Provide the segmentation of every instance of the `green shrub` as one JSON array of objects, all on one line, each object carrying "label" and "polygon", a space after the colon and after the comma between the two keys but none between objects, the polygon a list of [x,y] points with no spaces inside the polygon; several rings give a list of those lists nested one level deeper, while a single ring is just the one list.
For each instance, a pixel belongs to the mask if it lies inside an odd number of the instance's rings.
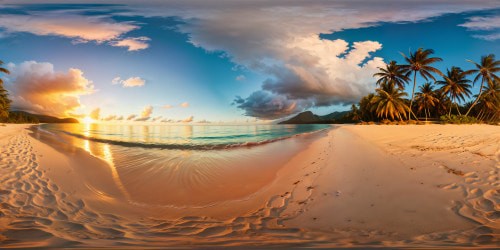
[{"label": "green shrub", "polygon": [[451,115],[450,117],[446,115],[444,115],[440,117],[440,121],[445,124],[471,124],[480,123],[480,122],[477,118],[469,116],[461,115]]}]

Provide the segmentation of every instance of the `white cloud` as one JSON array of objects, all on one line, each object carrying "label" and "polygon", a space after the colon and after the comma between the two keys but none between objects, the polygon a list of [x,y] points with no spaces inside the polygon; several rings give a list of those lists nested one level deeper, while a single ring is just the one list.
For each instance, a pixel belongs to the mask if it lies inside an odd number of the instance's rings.
[{"label": "white cloud", "polygon": [[481,35],[474,35],[472,36],[479,39],[488,40],[486,41],[491,41],[500,40],[500,33],[491,33],[493,34]]},{"label": "white cloud", "polygon": [[479,31],[486,32],[486,34],[474,34],[473,37],[484,40],[491,41],[500,40],[500,16],[488,16],[486,17],[477,16],[469,18],[468,22],[458,25],[466,28],[471,31]]},{"label": "white cloud", "polygon": [[247,78],[243,75],[238,75],[235,79],[235,80],[239,81],[243,81]]},{"label": "white cloud", "polygon": [[77,109],[81,107],[80,100],[81,96],[90,94],[95,91],[92,82],[83,76],[83,72],[79,69],[71,68],[66,72],[55,72],[53,64],[46,62],[27,61],[18,65],[10,64],[8,66],[11,73],[8,83],[6,85],[10,92],[10,96],[13,101],[12,108],[15,109],[28,111],[42,114],[58,116],[70,116]]},{"label": "white cloud", "polygon": [[124,87],[128,88],[129,87],[140,87],[145,85],[145,80],[139,77],[131,77],[125,80],[122,80],[121,77],[116,77],[112,79],[112,84],[117,85],[115,84],[120,84]]},{"label": "white cloud", "polygon": [[[457,13],[498,7],[498,2],[494,0],[484,0],[480,4],[472,0],[446,1],[448,0],[398,1],[393,0],[371,1],[271,1],[237,2],[215,1],[205,4],[195,1],[172,2],[138,6],[132,5],[133,12],[148,16],[178,16],[184,23],[177,25],[181,32],[187,34],[191,43],[208,51],[222,52],[236,64],[244,68],[270,77],[263,82],[262,90],[269,94],[260,93],[253,96],[252,100],[271,100],[267,105],[256,105],[265,110],[275,106],[284,111],[294,110],[298,111],[303,107],[350,103],[359,100],[359,98],[375,88],[371,74],[379,66],[383,66],[383,58],[370,58],[369,53],[379,50],[382,45],[375,41],[355,42],[351,48],[345,40],[329,41],[320,39],[320,34],[327,34],[348,29],[353,29],[378,25],[382,22],[417,22],[448,13]],[[273,100],[280,100],[281,105],[273,105]],[[250,102],[249,107],[256,103]]]},{"label": "white cloud", "polygon": [[469,30],[477,31],[478,30],[492,30],[500,28],[500,16],[485,17],[475,16],[477,17],[472,17],[465,23],[458,25],[464,27],[465,27]]}]

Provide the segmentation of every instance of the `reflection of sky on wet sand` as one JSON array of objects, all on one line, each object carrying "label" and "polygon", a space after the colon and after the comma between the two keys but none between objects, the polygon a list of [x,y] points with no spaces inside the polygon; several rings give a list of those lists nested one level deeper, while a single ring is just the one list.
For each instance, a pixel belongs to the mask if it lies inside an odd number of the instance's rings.
[{"label": "reflection of sky on wet sand", "polygon": [[[140,204],[163,206],[180,206],[201,207],[220,202],[242,199],[258,191],[273,182],[278,170],[314,136],[303,136],[249,148],[245,147],[228,150],[169,150],[163,149],[119,146],[75,137],[62,133],[56,133],[71,145],[83,150],[107,163],[114,184],[129,202]],[[171,127],[152,127],[144,126],[132,127],[116,127],[116,130],[106,130],[110,134],[130,130],[139,132],[141,140],[154,140],[152,135],[159,133],[166,135],[174,130],[180,140],[186,140],[195,136],[196,130],[194,126]],[[99,132],[94,124],[85,125],[86,134],[94,134]],[[248,133],[256,133],[255,128],[249,127],[243,129]],[[205,128],[200,129],[210,130],[214,128]]]}]

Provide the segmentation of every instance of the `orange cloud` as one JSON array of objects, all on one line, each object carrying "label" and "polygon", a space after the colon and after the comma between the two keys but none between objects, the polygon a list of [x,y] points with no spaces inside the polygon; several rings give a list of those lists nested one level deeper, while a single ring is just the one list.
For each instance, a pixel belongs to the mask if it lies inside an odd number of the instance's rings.
[{"label": "orange cloud", "polygon": [[135,37],[131,38],[128,38],[117,41],[110,43],[114,46],[119,47],[125,47],[129,48],[126,50],[130,51],[134,51],[141,50],[145,49],[149,47],[149,44],[146,42],[151,40],[150,38],[146,37]]},{"label": "orange cloud", "polygon": [[191,116],[187,118],[181,121],[181,122],[186,123],[192,122],[194,118],[195,117]]},{"label": "orange cloud", "polygon": [[12,109],[17,110],[23,110],[36,113],[57,116],[70,116],[77,109],[81,107],[80,98],[83,95],[92,94],[95,90],[92,82],[83,76],[83,72],[79,69],[71,68],[66,72],[55,72],[52,63],[44,62],[27,61],[18,65],[10,64],[9,67],[11,74],[10,82],[7,86],[13,101]]},{"label": "orange cloud", "polygon": [[122,80],[121,77],[116,77],[112,80],[112,84],[121,84],[122,86],[127,88],[132,87],[140,87],[145,85],[145,80],[139,77],[131,77],[125,80]]},{"label": "orange cloud", "polygon": [[93,119],[94,120],[99,120],[100,116],[100,108],[95,108],[97,109],[92,110],[90,114],[89,113],[89,117]]},{"label": "orange cloud", "polygon": [[149,106],[144,107],[139,118],[135,119],[135,121],[145,121],[151,118],[151,115],[153,111],[153,107],[151,105],[147,105]]},{"label": "orange cloud", "polygon": [[180,104],[180,107],[186,108],[190,106],[191,105],[187,102],[184,102]]}]

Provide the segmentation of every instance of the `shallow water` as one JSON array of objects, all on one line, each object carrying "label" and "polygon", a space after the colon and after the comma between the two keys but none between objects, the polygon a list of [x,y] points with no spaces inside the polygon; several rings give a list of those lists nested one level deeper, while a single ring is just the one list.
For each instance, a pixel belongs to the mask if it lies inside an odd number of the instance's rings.
[{"label": "shallow water", "polygon": [[84,139],[124,146],[170,149],[188,149],[199,150],[222,149],[243,146],[249,146],[263,144],[283,139],[300,134],[312,132],[324,129],[330,125],[316,124],[292,125],[276,125],[272,124],[266,125],[149,125],[103,124],[92,123],[94,124],[45,124],[40,127],[46,130],[66,133],[66,134]]},{"label": "shallow water", "polygon": [[[261,125],[239,126],[216,126],[184,125],[146,126],[94,124],[48,124],[40,127],[37,133],[47,135],[37,137],[67,154],[76,150],[83,150],[93,156],[105,161],[109,169],[95,170],[95,175],[105,176],[103,172],[110,173],[109,178],[103,182],[112,182],[119,191],[119,195],[109,193],[101,188],[103,180],[97,180],[90,175],[86,179],[90,190],[94,190],[95,196],[104,199],[122,197],[126,203],[151,207],[184,207],[197,208],[216,205],[217,203],[245,199],[270,184],[275,178],[278,170],[297,152],[304,148],[314,135],[310,133],[330,127],[326,125]],[[85,175],[90,171],[90,166],[79,161],[72,164],[73,168]],[[288,141],[284,139],[294,137]],[[296,136],[306,134],[308,136]]]}]

